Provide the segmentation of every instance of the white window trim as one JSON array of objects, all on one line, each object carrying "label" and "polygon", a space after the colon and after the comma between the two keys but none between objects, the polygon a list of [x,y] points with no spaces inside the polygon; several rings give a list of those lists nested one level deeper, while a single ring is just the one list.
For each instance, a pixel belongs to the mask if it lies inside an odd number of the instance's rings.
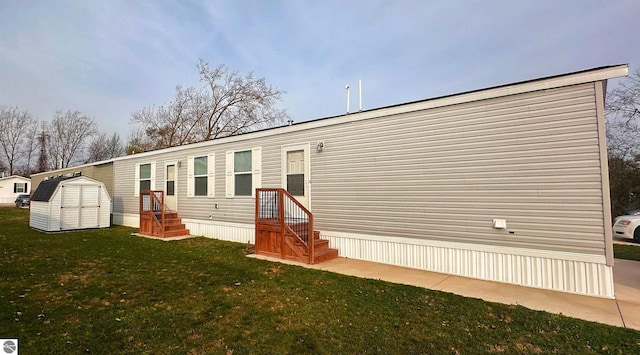
[{"label": "white window trim", "polygon": [[[261,170],[262,163],[261,159],[262,153],[262,147],[254,147],[250,149],[252,157],[252,168],[251,172],[252,176],[252,189],[251,196],[236,196],[239,198],[255,198],[255,189],[262,187]],[[225,165],[226,191],[225,198],[235,198],[235,181],[234,160],[235,153],[250,150],[248,149],[240,149],[242,150],[228,151],[226,153]],[[246,174],[249,172],[243,172]]]},{"label": "white window trim", "polygon": [[[18,193],[22,194],[26,193],[27,189],[27,183],[19,182],[15,182],[14,185],[14,193]],[[21,190],[23,191],[20,191]]]},{"label": "white window trim", "polygon": [[[207,155],[191,156],[187,157],[187,197],[192,198],[200,198],[204,197],[209,198],[215,198],[215,152]],[[195,177],[201,177],[206,175],[207,179],[207,196],[195,196]],[[207,174],[195,176],[194,171],[194,160],[199,157],[207,157]]]},{"label": "white window trim", "polygon": [[156,172],[155,170],[156,166],[156,162],[147,162],[145,163],[139,163],[135,164],[134,181],[134,196],[138,197],[140,193],[140,166],[143,165],[150,164],[151,171],[150,174],[150,189],[155,191],[155,178]]}]

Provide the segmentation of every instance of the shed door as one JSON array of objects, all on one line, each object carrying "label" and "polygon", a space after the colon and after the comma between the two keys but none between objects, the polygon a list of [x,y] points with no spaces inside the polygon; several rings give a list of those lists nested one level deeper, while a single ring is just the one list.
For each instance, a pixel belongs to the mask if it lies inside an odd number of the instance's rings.
[{"label": "shed door", "polygon": [[100,191],[101,186],[91,185],[63,185],[60,191],[61,195],[61,219],[60,230],[66,230],[84,228],[94,228],[99,227]]},{"label": "shed door", "polygon": [[80,219],[80,228],[94,228],[99,227],[100,192],[101,186],[91,185],[84,186],[81,186],[81,194]]},{"label": "shed door", "polygon": [[80,204],[81,186],[77,185],[62,185],[59,193],[61,194],[61,211],[60,215],[61,221],[60,226],[60,230],[75,229],[79,228],[80,222]]}]

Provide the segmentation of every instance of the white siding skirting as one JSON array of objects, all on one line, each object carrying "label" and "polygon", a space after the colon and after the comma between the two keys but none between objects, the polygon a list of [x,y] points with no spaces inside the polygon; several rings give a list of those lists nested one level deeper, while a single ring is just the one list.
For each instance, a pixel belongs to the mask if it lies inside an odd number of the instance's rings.
[{"label": "white siding skirting", "polygon": [[565,292],[614,299],[613,267],[605,264],[605,257],[585,254],[541,251],[527,249],[513,248],[391,237],[385,237],[326,231],[321,231],[322,238],[329,240],[330,248],[338,248],[340,257],[363,260],[473,278]]},{"label": "white siding skirting", "polygon": [[253,224],[245,224],[226,222],[213,221],[190,219],[183,218],[182,221],[190,232],[191,235],[195,235],[218,239],[221,240],[243,243],[255,244],[255,228]]},{"label": "white siding skirting", "polygon": [[[529,249],[500,247],[395,237],[386,237],[329,231],[321,230],[321,238],[329,240],[330,248],[338,248],[340,257],[363,260],[441,273],[544,289],[614,299],[613,267],[606,265],[604,256],[561,252],[538,251]],[[190,234],[240,243],[255,243],[254,225],[191,219],[182,219]],[[114,223],[135,227],[139,225],[138,216],[133,214],[114,213]]]},{"label": "white siding skirting", "polygon": [[134,214],[114,212],[113,215],[113,224],[116,225],[121,225],[129,227],[138,228],[139,228],[140,223],[138,214]]},{"label": "white siding skirting", "polygon": [[[255,244],[255,228],[253,224],[244,224],[194,219],[182,218],[182,223],[184,223],[191,235],[200,236],[233,242]],[[123,225],[136,228],[139,228],[139,215],[135,214],[119,213],[113,213],[113,223],[117,225]]]}]

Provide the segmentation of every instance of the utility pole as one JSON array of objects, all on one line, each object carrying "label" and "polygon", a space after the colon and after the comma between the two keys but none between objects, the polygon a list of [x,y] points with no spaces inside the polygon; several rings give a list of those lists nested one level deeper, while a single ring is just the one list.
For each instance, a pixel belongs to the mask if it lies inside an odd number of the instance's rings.
[{"label": "utility pole", "polygon": [[47,170],[47,166],[48,160],[46,149],[46,143],[49,138],[49,136],[45,131],[44,123],[43,122],[42,128],[42,132],[38,135],[38,139],[40,146],[40,154],[38,162],[38,172],[43,172]]}]

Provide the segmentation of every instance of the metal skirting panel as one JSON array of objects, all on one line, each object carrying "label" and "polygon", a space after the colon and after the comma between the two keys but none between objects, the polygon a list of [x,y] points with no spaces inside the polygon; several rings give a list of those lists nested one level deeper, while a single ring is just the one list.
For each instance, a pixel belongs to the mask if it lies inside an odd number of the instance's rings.
[{"label": "metal skirting panel", "polygon": [[375,236],[355,236],[341,233],[321,231],[322,238],[329,240],[330,247],[338,249],[340,257],[357,259],[473,278],[557,291],[608,298],[614,298],[613,277],[613,270],[598,258],[576,254],[564,254],[544,252],[537,254],[529,250],[520,251],[516,248],[501,248],[494,250],[482,250],[482,246],[476,249],[471,245],[462,245],[458,243],[444,243],[440,242],[431,244],[427,241],[402,238],[386,238]]},{"label": "metal skirting panel", "polygon": [[[412,239],[408,238],[396,238],[325,231],[321,231],[322,238],[329,240],[330,247],[339,249],[339,257],[344,257],[467,277],[577,294],[609,298],[614,298],[613,268],[604,263],[603,257],[570,253],[546,252],[514,248],[499,247],[491,248],[487,246]],[[182,219],[190,234],[240,243],[255,244],[255,231],[253,224],[245,224],[189,219]],[[139,225],[138,215],[114,213],[114,223],[135,227]]]},{"label": "metal skirting panel", "polygon": [[137,214],[120,213],[114,212],[113,215],[113,224],[116,225],[121,225],[129,227],[138,228],[139,228],[139,222],[140,224],[139,215]]},{"label": "metal skirting panel", "polygon": [[218,239],[221,240],[243,243],[255,244],[255,228],[253,224],[244,224],[223,222],[207,221],[191,219],[182,219],[183,223],[185,224],[191,235],[195,235]]}]

